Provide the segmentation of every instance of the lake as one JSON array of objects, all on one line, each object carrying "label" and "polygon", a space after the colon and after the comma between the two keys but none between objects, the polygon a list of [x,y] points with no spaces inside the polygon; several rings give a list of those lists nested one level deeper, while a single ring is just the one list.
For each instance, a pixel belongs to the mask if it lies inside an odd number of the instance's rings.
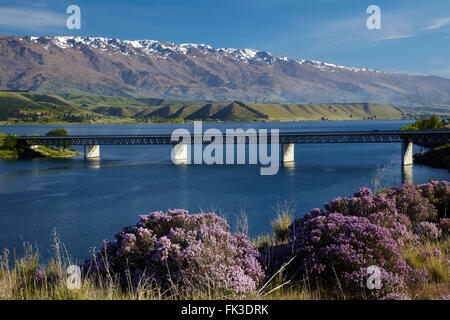
[{"label": "lake", "polygon": [[[322,207],[323,203],[339,196],[352,195],[359,187],[366,186],[373,188],[375,180],[379,180],[382,188],[402,184],[401,155],[401,145],[397,143],[387,144],[335,144],[295,145],[295,166],[281,167],[277,175],[269,176],[260,176],[260,165],[173,165],[170,160],[171,146],[100,146],[101,161],[85,161],[82,156],[71,159],[42,159],[7,161],[0,161],[0,249],[16,247],[18,257],[22,252],[22,242],[30,242],[39,248],[44,260],[49,257],[53,229],[56,231],[74,259],[78,261],[89,256],[93,247],[99,248],[104,239],[113,239],[113,235],[127,225],[135,224],[140,214],[171,208],[184,208],[193,213],[204,211],[213,211],[226,217],[232,230],[236,229],[237,219],[243,212],[247,216],[250,236],[256,236],[270,232],[270,222],[276,214],[278,206],[286,205],[295,209],[295,214],[298,218],[311,208]],[[226,128],[275,128],[286,131],[395,130],[413,121],[329,121],[325,122],[253,123],[203,123],[204,130],[212,127],[220,129],[224,132]],[[124,124],[120,125],[72,125],[0,126],[0,132],[19,134],[44,134],[54,128],[63,127],[71,134],[135,134],[170,133],[176,128],[187,128],[193,130],[193,124]],[[413,181],[419,183],[427,182],[431,178],[449,181],[450,173],[446,170],[413,165]],[[421,149],[414,145],[414,153]]]}]

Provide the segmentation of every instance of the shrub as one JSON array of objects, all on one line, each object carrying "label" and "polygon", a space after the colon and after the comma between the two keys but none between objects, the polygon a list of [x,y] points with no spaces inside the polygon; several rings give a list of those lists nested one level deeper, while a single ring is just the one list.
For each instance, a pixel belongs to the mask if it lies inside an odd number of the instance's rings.
[{"label": "shrub", "polygon": [[398,213],[408,216],[413,225],[417,224],[423,221],[434,221],[437,216],[437,211],[435,207],[428,198],[424,196],[420,187],[416,185],[402,185],[404,186],[394,187],[378,195],[394,202]]},{"label": "shrub", "polygon": [[361,188],[355,193],[353,197],[337,198],[324,205],[327,213],[337,212],[347,216],[355,216],[367,218],[370,222],[379,226],[387,228],[390,232],[392,237],[397,240],[400,245],[405,241],[411,239],[412,235],[410,231],[411,227],[411,223],[409,219],[406,215],[398,213],[394,201],[381,196],[373,197],[369,189],[365,188]]},{"label": "shrub", "polygon": [[443,181],[439,182],[437,181],[433,181],[425,184],[418,185],[417,188],[421,191],[422,195],[430,201],[438,211],[438,217],[444,218],[449,215],[450,207],[450,187],[448,181]]},{"label": "shrub", "polygon": [[[402,257],[398,249],[396,241],[391,238],[391,232],[386,228],[371,223],[368,218],[355,216],[347,216],[340,213],[325,213],[315,209],[300,219],[295,220],[290,227],[290,240],[289,244],[295,257],[294,261],[288,269],[287,276],[291,279],[302,280],[306,275],[312,283],[333,290],[341,290],[347,297],[358,298],[376,298],[399,292],[408,284],[425,281],[425,274],[421,271],[411,268]],[[381,270],[381,278],[383,287],[379,290],[368,290],[366,286],[367,274],[367,267],[371,265],[377,265]]]},{"label": "shrub", "polygon": [[[46,136],[67,136],[68,134],[67,130],[66,130],[63,128],[58,128],[53,130],[52,130],[46,133]],[[73,146],[69,145],[58,145],[55,147],[61,147],[65,149],[67,148],[71,148]]]},{"label": "shrub", "polygon": [[140,217],[140,221],[135,226],[125,227],[122,232],[115,235],[116,240],[112,242],[106,242],[102,248],[89,260],[84,263],[83,270],[96,270],[101,276],[114,275],[125,285],[136,286],[141,280],[155,281],[162,289],[171,291],[172,294],[202,295],[211,292],[227,295],[235,293],[243,293],[255,290],[259,282],[263,277],[263,271],[258,261],[259,253],[243,234],[232,235],[229,231],[226,221],[213,213],[189,215],[186,210],[170,210],[166,213],[154,212]]},{"label": "shrub", "polygon": [[13,151],[17,149],[17,140],[16,136],[12,134],[8,134],[5,139],[3,143],[3,144],[2,148],[4,149]]},{"label": "shrub", "polygon": [[66,130],[62,128],[58,128],[53,130],[52,130],[46,133],[46,136],[67,136],[68,134],[67,130]]},{"label": "shrub", "polygon": [[421,119],[416,121],[410,125],[401,127],[401,130],[413,130],[432,129],[439,129],[443,128],[446,124],[446,120],[440,120],[438,116],[434,115],[433,115],[428,119]]},{"label": "shrub", "polygon": [[442,231],[437,227],[435,223],[424,221],[425,222],[421,222],[414,227],[413,232],[423,241],[435,241],[439,239],[442,233]]},{"label": "shrub", "polygon": [[441,218],[439,224],[439,228],[441,229],[443,237],[444,236],[449,236],[450,234],[450,218]]}]

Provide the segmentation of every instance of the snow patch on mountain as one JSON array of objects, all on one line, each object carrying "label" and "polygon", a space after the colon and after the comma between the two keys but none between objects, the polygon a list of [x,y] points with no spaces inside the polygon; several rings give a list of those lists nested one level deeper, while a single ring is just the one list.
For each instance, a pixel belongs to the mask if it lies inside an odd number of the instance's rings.
[{"label": "snow patch on mountain", "polygon": [[[51,43],[62,49],[75,48],[85,45],[97,50],[104,51],[112,50],[115,53],[126,55],[136,54],[140,52],[148,55],[165,58],[174,53],[189,55],[195,58],[194,50],[204,55],[211,54],[219,56],[223,56],[245,63],[264,62],[268,64],[288,62],[293,62],[302,65],[308,65],[319,70],[327,72],[345,71],[356,72],[370,72],[381,73],[383,72],[365,68],[358,68],[339,65],[313,60],[302,59],[298,60],[293,59],[283,56],[277,56],[269,52],[250,49],[220,48],[216,49],[206,44],[191,44],[193,43],[178,44],[153,40],[122,40],[109,38],[99,37],[63,36],[48,36],[46,37],[30,37],[30,40],[36,43]],[[48,46],[43,47],[48,51]]]}]

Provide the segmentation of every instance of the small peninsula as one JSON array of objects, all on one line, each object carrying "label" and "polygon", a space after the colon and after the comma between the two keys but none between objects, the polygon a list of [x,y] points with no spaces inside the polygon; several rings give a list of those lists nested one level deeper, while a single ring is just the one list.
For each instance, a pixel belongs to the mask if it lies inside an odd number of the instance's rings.
[{"label": "small peninsula", "polygon": [[[52,147],[46,146],[35,146],[25,147],[21,146],[17,143],[17,139],[15,135],[11,134],[6,135],[0,132],[0,160],[13,160],[25,158],[71,158],[82,154],[78,152],[71,146],[56,146]],[[67,135],[67,130],[59,128],[51,131],[46,134],[48,136]]]}]

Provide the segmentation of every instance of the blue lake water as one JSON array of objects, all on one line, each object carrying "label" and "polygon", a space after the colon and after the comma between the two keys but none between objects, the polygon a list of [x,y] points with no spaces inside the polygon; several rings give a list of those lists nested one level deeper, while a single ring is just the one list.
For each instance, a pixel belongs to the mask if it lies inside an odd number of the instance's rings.
[{"label": "blue lake water", "polygon": [[[307,210],[317,207],[337,196],[351,195],[361,186],[373,187],[376,176],[380,179],[382,188],[402,184],[401,155],[400,143],[386,144],[339,144],[295,145],[295,166],[281,168],[276,176],[260,176],[260,165],[199,165],[177,166],[170,162],[171,146],[101,146],[101,158],[99,162],[85,161],[82,156],[71,159],[43,159],[8,161],[0,161],[0,248],[16,248],[18,256],[22,251],[22,242],[27,241],[39,247],[44,259],[49,255],[52,230],[56,230],[73,258],[78,260],[88,257],[91,248],[100,246],[104,239],[109,239],[124,226],[136,223],[140,214],[171,208],[185,208],[194,213],[201,211],[214,211],[226,217],[233,230],[237,217],[244,211],[248,218],[250,236],[254,236],[270,232],[270,221],[275,216],[278,205],[287,204],[295,209],[295,215],[300,216]],[[228,128],[275,128],[281,131],[387,130],[396,129],[413,121],[343,121],[337,122],[241,123],[203,123],[204,129],[214,127],[224,131]],[[136,124],[130,125],[64,125],[70,134],[135,134],[170,133],[176,128],[193,128],[192,124]],[[413,181],[419,183],[427,182],[431,178],[450,180],[449,171],[413,165]],[[0,126],[0,132],[19,134],[43,134],[58,126],[48,125],[33,126]],[[420,147],[415,146],[414,152],[418,152]]]}]

